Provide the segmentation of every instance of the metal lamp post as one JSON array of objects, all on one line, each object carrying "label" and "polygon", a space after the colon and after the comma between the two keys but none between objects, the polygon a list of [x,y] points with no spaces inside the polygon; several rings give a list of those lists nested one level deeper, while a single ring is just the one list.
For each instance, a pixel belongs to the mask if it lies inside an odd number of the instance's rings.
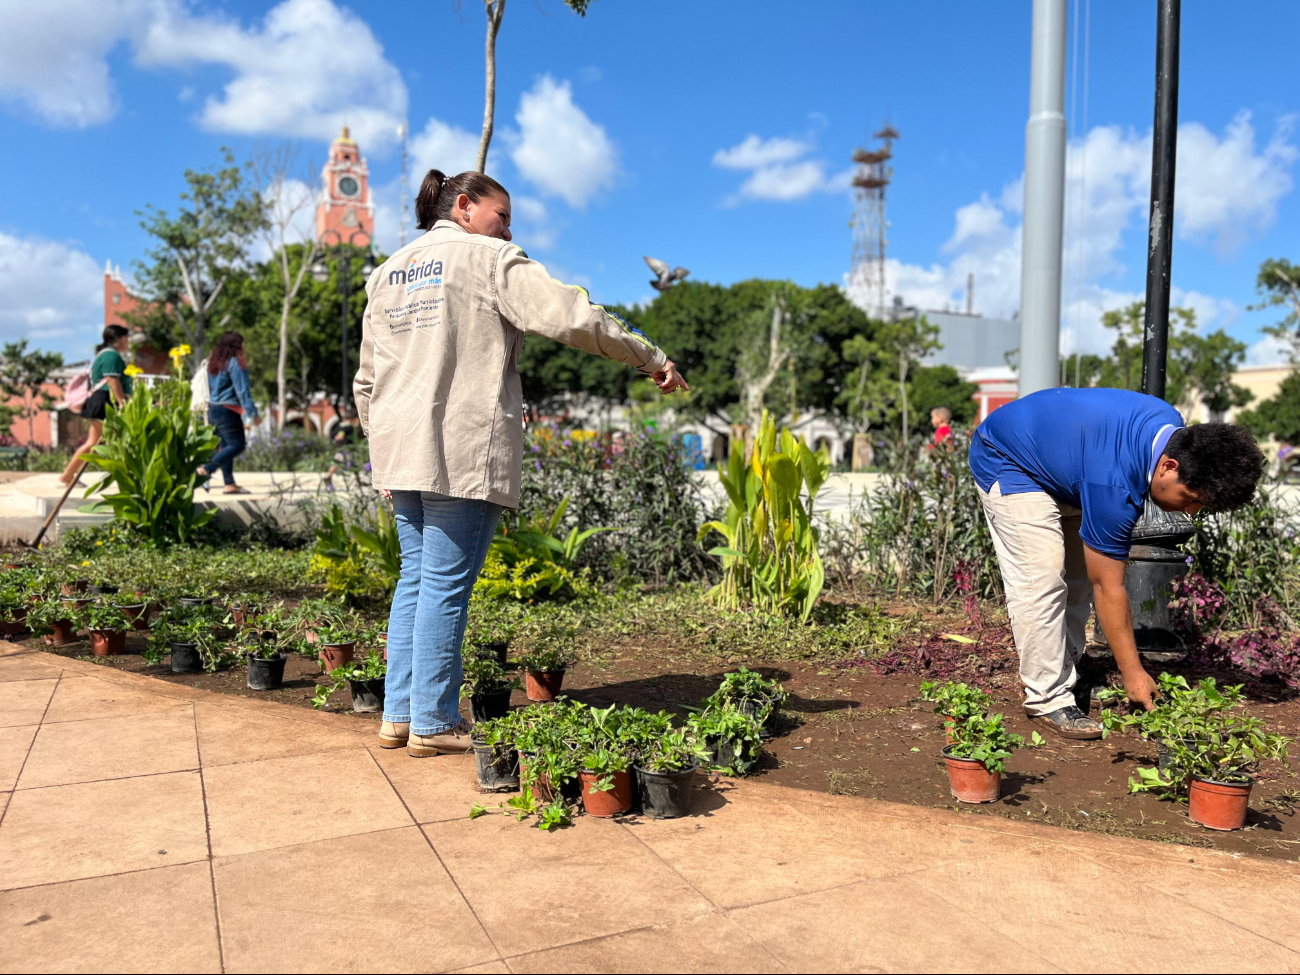
[{"label": "metal lamp post", "polygon": [[[346,242],[338,230],[328,229],[320,237],[325,250],[339,263],[339,285],[342,299],[341,306],[341,378],[339,408],[340,415],[349,398],[349,358],[348,351],[349,305],[351,286],[351,274],[353,251],[359,247],[371,245],[371,236],[365,229],[359,228],[351,232]],[[323,256],[314,265],[311,272],[316,282],[325,283],[329,280],[330,268]],[[376,269],[372,257],[368,253],[361,270],[367,278]],[[364,244],[357,244],[357,237],[364,237]],[[333,243],[329,241],[330,236],[334,238]]]}]

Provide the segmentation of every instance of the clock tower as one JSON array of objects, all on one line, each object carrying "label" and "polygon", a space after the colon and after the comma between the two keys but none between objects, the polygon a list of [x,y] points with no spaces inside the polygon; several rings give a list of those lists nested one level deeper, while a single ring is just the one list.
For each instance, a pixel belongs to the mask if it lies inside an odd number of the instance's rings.
[{"label": "clock tower", "polygon": [[359,247],[369,247],[373,240],[374,208],[368,183],[368,168],[346,126],[343,126],[340,137],[331,144],[327,161],[322,170],[322,186],[316,213],[316,233],[318,241],[326,245],[351,243]]}]

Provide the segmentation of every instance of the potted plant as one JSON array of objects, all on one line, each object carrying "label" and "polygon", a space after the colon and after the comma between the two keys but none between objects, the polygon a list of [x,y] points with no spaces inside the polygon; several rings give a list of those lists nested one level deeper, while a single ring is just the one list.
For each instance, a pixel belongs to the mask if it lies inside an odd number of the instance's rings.
[{"label": "potted plant", "polygon": [[501,717],[482,721],[475,724],[471,739],[473,744],[479,790],[486,792],[505,792],[518,790],[520,784],[519,757],[514,743],[512,718],[508,714]]},{"label": "potted plant", "polygon": [[602,743],[588,750],[583,754],[578,775],[583,805],[587,814],[597,817],[606,818],[626,812],[632,807],[633,795],[631,776],[631,757],[626,751],[611,743]]},{"label": "potted plant", "polygon": [[642,748],[634,768],[635,789],[643,814],[658,819],[676,818],[689,815],[692,807],[694,784],[700,764],[700,748],[685,728],[668,729]]},{"label": "potted plant", "polygon": [[991,700],[987,693],[964,683],[950,682],[924,681],[920,687],[922,700],[937,704],[933,711],[943,716],[947,742],[951,744],[953,740],[953,728],[956,723],[963,723],[971,716],[982,715],[988,710]]},{"label": "potted plant", "polygon": [[[1184,677],[1163,673],[1156,679],[1160,694],[1153,710],[1130,710],[1123,688],[1104,688],[1099,695],[1104,708],[1100,715],[1104,736],[1117,732],[1132,732],[1157,745],[1157,768],[1162,774],[1168,770],[1179,787],[1186,786],[1186,770],[1176,767],[1171,744],[1178,743],[1194,750],[1196,740],[1210,736],[1214,714],[1242,706],[1242,684],[1219,688],[1214,678],[1205,678],[1192,687]],[[1116,710],[1108,705],[1115,705],[1122,710]]]},{"label": "potted plant", "polygon": [[574,629],[556,623],[541,628],[531,639],[528,650],[519,661],[520,667],[524,670],[526,691],[529,700],[535,702],[548,702],[554,700],[560,691],[569,661],[563,649],[573,642]]},{"label": "potted plant", "polygon": [[350,661],[328,672],[327,681],[319,686],[312,700],[313,708],[324,708],[330,697],[346,684],[350,689],[352,701],[352,710],[361,713],[382,712],[385,694],[386,662],[378,651],[372,650],[360,662]]},{"label": "potted plant", "polygon": [[143,601],[133,602],[119,602],[113,604],[125,614],[132,628],[138,631],[146,631],[149,627],[149,604]]},{"label": "potted plant", "polygon": [[[1001,773],[1005,770],[1005,760],[1026,743],[1023,738],[1004,729],[1002,715],[971,714],[962,722],[954,723],[952,731],[952,743],[941,750],[949,776],[951,794],[960,802],[983,803],[997,801],[1000,796]],[[1038,746],[1044,741],[1037,732],[1033,732],[1032,744]]]},{"label": "potted plant", "polygon": [[250,689],[263,691],[277,689],[282,685],[285,667],[288,657],[281,642],[273,631],[252,630],[247,635],[245,659],[247,664],[247,685]]},{"label": "potted plant", "polygon": [[691,714],[688,720],[688,727],[693,738],[702,745],[707,764],[731,776],[744,775],[757,763],[762,754],[761,728],[753,717],[732,704],[708,706]]},{"label": "potted plant", "polygon": [[0,586],[0,631],[7,641],[26,629],[26,617],[31,607],[31,599],[27,587],[6,579],[4,585]]},{"label": "potted plant", "polygon": [[189,590],[176,597],[180,607],[186,609],[192,609],[215,604],[218,596],[216,590],[200,591]]},{"label": "potted plant", "polygon": [[361,636],[361,630],[351,621],[338,621],[321,627],[316,632],[319,656],[324,671],[331,672],[352,662],[354,658],[356,645]]},{"label": "potted plant", "polygon": [[319,643],[319,629],[353,619],[354,615],[342,602],[330,597],[302,601],[288,616],[288,621],[292,630],[310,644]]},{"label": "potted plant", "polygon": [[84,591],[86,594],[94,596],[115,595],[119,593],[120,587],[112,582],[105,574],[96,572],[93,576],[91,580]]},{"label": "potted plant", "polygon": [[1264,759],[1285,760],[1291,739],[1267,732],[1264,721],[1241,713],[1241,685],[1219,689],[1212,677],[1191,688],[1184,679],[1161,674],[1162,702],[1154,711],[1131,715],[1103,713],[1106,728],[1135,728],[1156,739],[1167,757],[1163,768],[1138,768],[1137,777],[1129,780],[1129,792],[1153,791],[1168,799],[1188,798],[1190,819],[1208,828],[1227,831],[1244,827],[1255,773]]},{"label": "potted plant", "polygon": [[55,647],[61,647],[77,642],[75,625],[70,616],[70,611],[60,599],[45,599],[31,607],[26,615],[26,620],[33,632],[44,637],[45,642]]},{"label": "potted plant", "polygon": [[751,717],[758,723],[763,737],[770,737],[770,727],[779,709],[788,696],[777,680],[765,678],[760,674],[741,666],[738,671],[724,674],[718,690],[703,702],[705,707],[732,704]]},{"label": "potted plant", "polygon": [[469,698],[471,707],[471,713],[475,722],[499,719],[509,713],[511,692],[520,687],[520,681],[515,677],[507,677],[502,665],[494,658],[483,658],[476,653],[463,658],[463,681],[460,694],[462,700]]},{"label": "potted plant", "polygon": [[146,656],[147,662],[158,663],[163,655],[170,653],[172,673],[189,673],[217,669],[225,655],[216,652],[224,637],[221,626],[223,616],[208,603],[201,603],[188,607],[179,605],[171,606],[162,611],[151,630],[150,651]]},{"label": "potted plant", "polygon": [[93,603],[76,611],[72,618],[77,628],[85,630],[88,634],[93,654],[97,656],[119,655],[125,652],[126,631],[130,626],[130,620],[117,606]]},{"label": "potted plant", "polygon": [[252,621],[264,613],[267,603],[266,598],[260,594],[242,593],[232,599],[229,604],[230,616],[233,625],[238,628],[243,628],[250,625]]},{"label": "potted plant", "polygon": [[85,578],[68,578],[63,581],[61,585],[61,595],[66,596],[73,596],[84,594],[89,586],[89,580]]}]

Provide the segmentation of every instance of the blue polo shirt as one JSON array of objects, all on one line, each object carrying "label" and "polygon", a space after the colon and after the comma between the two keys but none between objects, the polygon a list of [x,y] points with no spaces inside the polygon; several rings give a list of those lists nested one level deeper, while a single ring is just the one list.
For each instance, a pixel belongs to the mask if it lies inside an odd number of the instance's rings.
[{"label": "blue polo shirt", "polygon": [[1099,388],[1042,390],[998,408],[977,428],[970,447],[969,464],[977,484],[986,492],[999,482],[1002,495],[1042,491],[1058,501],[1082,509],[1081,537],[1092,548],[1114,558],[1127,559],[1133,530],[1141,514],[1155,468],[1172,432],[1184,426],[1182,417],[1172,406],[1157,398],[1132,391]]}]

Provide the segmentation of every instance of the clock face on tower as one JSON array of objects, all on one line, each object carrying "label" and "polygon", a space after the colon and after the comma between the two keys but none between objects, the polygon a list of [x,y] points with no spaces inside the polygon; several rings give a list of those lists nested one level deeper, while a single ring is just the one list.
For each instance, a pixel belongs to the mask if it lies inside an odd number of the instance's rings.
[{"label": "clock face on tower", "polygon": [[337,184],[339,193],[343,196],[348,197],[353,197],[357,195],[360,189],[358,181],[352,176],[345,175],[340,178]]}]

